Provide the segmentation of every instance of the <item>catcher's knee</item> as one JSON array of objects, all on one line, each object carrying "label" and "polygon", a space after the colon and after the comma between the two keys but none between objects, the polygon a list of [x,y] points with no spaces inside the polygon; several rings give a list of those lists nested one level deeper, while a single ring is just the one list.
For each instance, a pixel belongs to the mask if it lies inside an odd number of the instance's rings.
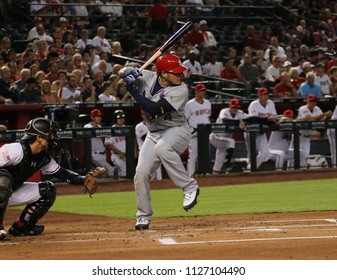
[{"label": "catcher's knee", "polygon": [[13,179],[10,173],[6,170],[1,169],[0,172],[0,209],[4,207],[6,207],[8,200],[12,194],[12,191]]},{"label": "catcher's knee", "polygon": [[47,206],[52,206],[56,198],[56,188],[53,182],[49,181],[41,181],[43,182],[39,182],[38,187],[39,185],[39,192],[41,197],[40,200],[44,202],[42,203]]}]

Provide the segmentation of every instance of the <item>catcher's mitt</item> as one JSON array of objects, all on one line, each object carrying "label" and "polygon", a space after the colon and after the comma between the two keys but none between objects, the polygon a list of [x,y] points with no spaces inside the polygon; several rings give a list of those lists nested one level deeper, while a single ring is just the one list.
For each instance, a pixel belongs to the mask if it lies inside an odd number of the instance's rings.
[{"label": "catcher's mitt", "polygon": [[84,181],[84,187],[85,187],[84,191],[85,193],[89,193],[90,197],[97,191],[97,177],[98,177],[107,172],[107,168],[103,167],[96,167],[95,169],[91,171],[85,176]]}]

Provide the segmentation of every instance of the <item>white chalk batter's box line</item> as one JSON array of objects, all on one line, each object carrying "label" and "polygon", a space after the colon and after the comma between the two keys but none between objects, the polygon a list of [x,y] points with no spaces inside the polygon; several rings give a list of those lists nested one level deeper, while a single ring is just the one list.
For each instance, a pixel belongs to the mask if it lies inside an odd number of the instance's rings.
[{"label": "white chalk batter's box line", "polygon": [[[279,227],[273,226],[248,227],[228,228],[225,229],[229,230],[241,230],[241,232],[248,231],[268,231],[273,232],[282,231],[282,228],[299,228],[322,227],[322,226],[329,227],[337,227],[337,219],[303,219],[301,220],[283,220],[261,221],[249,221],[250,224],[257,223],[261,224],[266,223],[277,223]],[[214,240],[192,241],[184,241],[180,242],[171,237],[157,238],[158,242],[164,245],[189,245],[198,244],[221,243],[231,243],[250,242],[273,241],[280,241],[299,240],[322,239],[333,239],[337,238],[337,236],[333,235],[327,236],[321,236],[283,237],[261,238],[234,239],[224,240]],[[317,222],[317,221],[321,222],[323,221],[327,223],[321,224],[317,224],[305,225],[301,224],[297,225],[279,225],[283,223],[288,223]]]},{"label": "white chalk batter's box line", "polygon": [[[161,235],[157,234],[161,230],[150,230],[144,231],[141,233],[150,234],[150,240],[157,240],[160,244],[167,245],[178,245],[210,243],[222,243],[245,242],[287,240],[323,239],[328,239],[337,238],[335,235],[323,236],[286,237],[274,238],[256,238],[248,239],[226,240],[210,240],[202,241],[180,242],[176,241],[173,237],[189,236],[191,231],[218,230],[222,228],[199,228],[195,229],[184,229],[181,233],[177,233],[177,230],[172,230],[173,234],[166,234],[166,238]],[[26,239],[20,241],[21,237],[17,237],[15,241],[9,241],[0,242],[0,246],[9,245],[18,245],[28,243],[50,244],[69,243],[95,242],[123,240],[134,240],[139,241],[140,239],[145,240],[143,235],[141,238],[137,237],[99,237],[102,235],[119,235],[122,233],[120,232],[99,231],[101,232],[60,233],[47,234],[44,236],[53,237],[63,237],[67,236],[71,237],[80,236],[95,236],[92,238],[69,240],[42,240],[38,237],[30,238],[32,237],[22,237]],[[250,221],[247,223],[273,223],[306,222],[324,221],[328,223],[323,224],[301,225],[297,225],[273,227],[252,227],[224,228],[226,230],[257,231],[280,231],[280,228],[289,227],[303,228],[306,227],[318,227],[320,226],[333,227],[337,226],[337,219],[307,219],[305,220],[284,220],[262,221]]]},{"label": "white chalk batter's box line", "polygon": [[199,244],[220,243],[230,243],[251,242],[272,241],[274,241],[305,240],[316,239],[333,239],[337,238],[337,236],[305,236],[301,237],[295,237],[265,238],[258,238],[244,239],[222,240],[217,240],[195,241],[190,241],[178,242],[172,238],[166,238],[158,239],[159,242],[164,245],[190,245]]}]

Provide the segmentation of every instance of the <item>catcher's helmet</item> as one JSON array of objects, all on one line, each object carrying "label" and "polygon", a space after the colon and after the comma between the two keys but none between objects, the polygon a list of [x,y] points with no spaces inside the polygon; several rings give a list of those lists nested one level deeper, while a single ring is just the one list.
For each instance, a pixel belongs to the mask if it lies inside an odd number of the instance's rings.
[{"label": "catcher's helmet", "polygon": [[33,137],[34,136],[40,136],[48,140],[49,146],[52,149],[56,147],[58,143],[56,142],[59,140],[59,136],[58,136],[56,131],[57,123],[51,120],[44,118],[36,118],[28,122],[25,129],[25,134],[22,138],[21,140],[27,140]]},{"label": "catcher's helmet", "polygon": [[157,59],[156,64],[157,73],[158,75],[162,72],[179,73],[181,73],[188,69],[186,67],[181,65],[179,57],[175,55],[169,54],[164,54]]},{"label": "catcher's helmet", "polygon": [[123,110],[117,110],[114,112],[114,116],[116,120],[120,118],[125,118],[125,114]]}]

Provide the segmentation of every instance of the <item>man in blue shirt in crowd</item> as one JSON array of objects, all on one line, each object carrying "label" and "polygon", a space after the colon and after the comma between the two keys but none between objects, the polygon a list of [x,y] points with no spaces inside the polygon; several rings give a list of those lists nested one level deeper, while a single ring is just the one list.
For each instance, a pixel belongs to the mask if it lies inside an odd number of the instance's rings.
[{"label": "man in blue shirt in crowd", "polygon": [[315,79],[315,75],[314,72],[308,72],[306,75],[306,77],[307,81],[302,83],[300,86],[298,91],[299,95],[300,96],[305,97],[309,95],[310,94],[315,94],[317,98],[321,96],[320,87],[314,83]]}]

